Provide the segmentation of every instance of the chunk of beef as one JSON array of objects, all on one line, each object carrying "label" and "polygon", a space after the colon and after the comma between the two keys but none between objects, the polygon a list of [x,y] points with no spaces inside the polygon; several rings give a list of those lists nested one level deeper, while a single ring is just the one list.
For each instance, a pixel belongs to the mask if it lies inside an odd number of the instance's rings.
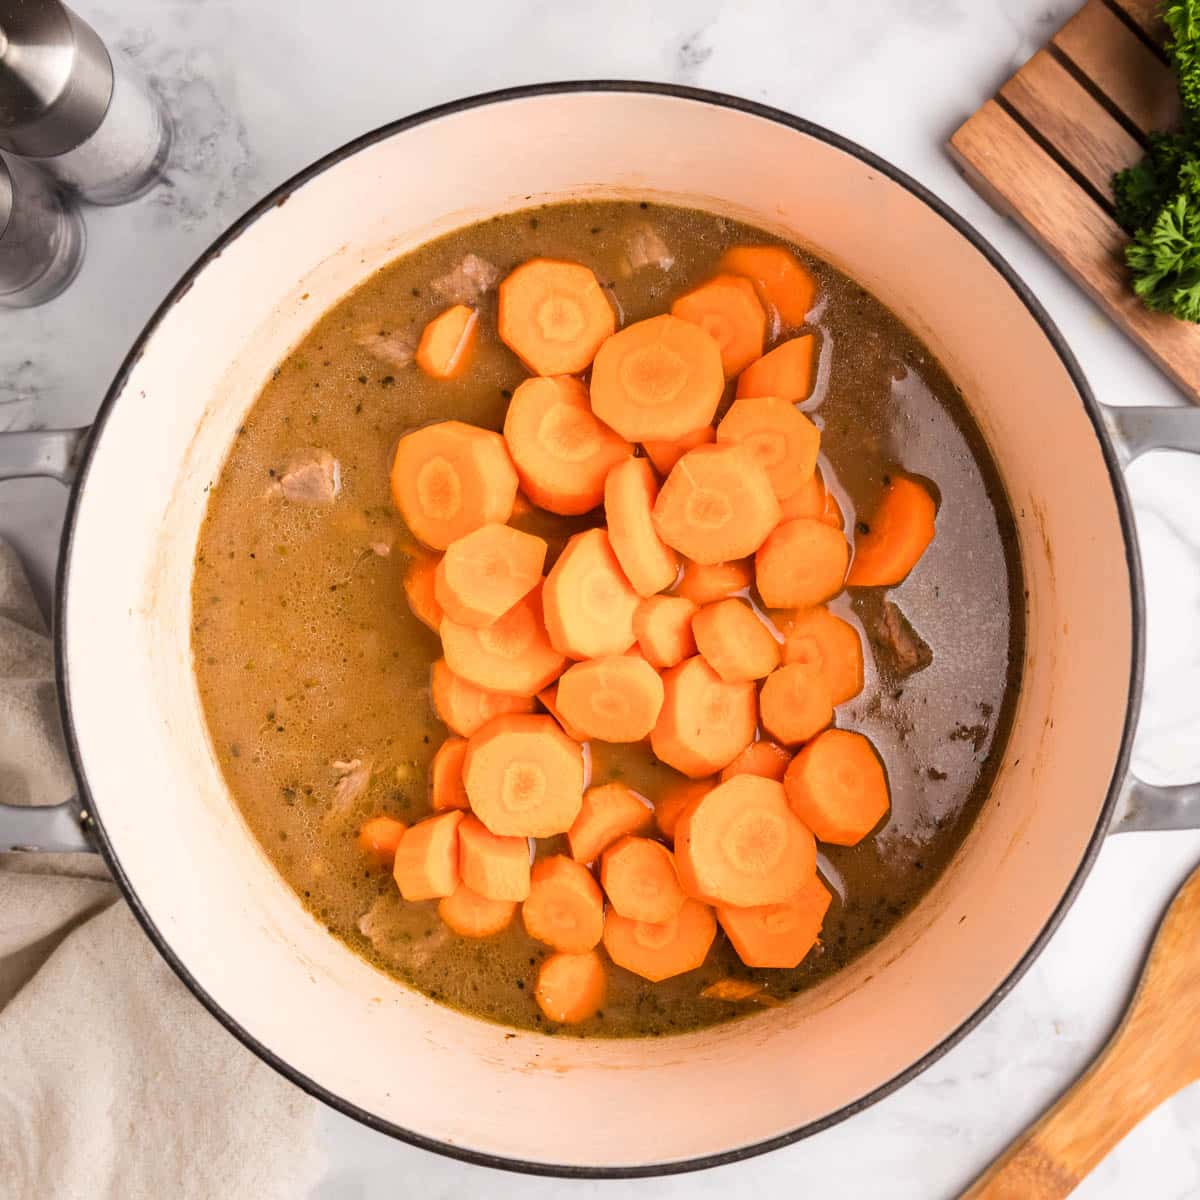
[{"label": "chunk of beef", "polygon": [[416,340],[410,333],[373,329],[358,332],[355,338],[356,343],[389,367],[402,368],[411,364],[414,360],[417,346]]},{"label": "chunk of beef", "polygon": [[670,249],[657,231],[648,224],[636,226],[627,239],[624,258],[622,264],[622,273],[627,277],[646,267],[654,267],[664,271],[670,270],[674,263],[674,257]]},{"label": "chunk of beef", "polygon": [[336,777],[333,793],[333,812],[344,812],[364,793],[370,781],[373,762],[356,758],[348,761],[335,761],[330,765]]},{"label": "chunk of beef", "polygon": [[469,252],[452,270],[430,282],[429,288],[435,298],[448,304],[462,304],[473,305],[496,285],[500,277],[500,271],[493,263]]},{"label": "chunk of beef", "polygon": [[904,678],[929,666],[933,658],[932,650],[914,629],[901,609],[893,601],[884,601],[877,618],[867,629],[876,650],[877,663],[888,673],[897,678]]},{"label": "chunk of beef", "polygon": [[279,489],[285,498],[293,502],[314,505],[332,504],[341,489],[340,463],[328,451],[317,449],[304,449],[294,453],[279,478]]},{"label": "chunk of beef", "polygon": [[449,930],[439,922],[431,928],[428,924],[430,914],[417,907],[404,905],[397,890],[391,889],[376,899],[368,910],[358,921],[358,929],[370,942],[380,957],[399,966],[419,970],[429,965],[434,955],[446,945],[450,938]]}]

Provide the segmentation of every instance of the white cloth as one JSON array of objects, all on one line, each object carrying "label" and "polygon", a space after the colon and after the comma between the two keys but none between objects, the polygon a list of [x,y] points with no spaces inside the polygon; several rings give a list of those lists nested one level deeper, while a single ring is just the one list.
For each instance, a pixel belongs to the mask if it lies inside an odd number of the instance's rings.
[{"label": "white cloth", "polygon": [[[238,1044],[196,1001],[157,954],[126,907],[97,855],[0,854],[0,1200],[191,1200],[265,1200],[302,1197],[320,1174],[313,1136],[316,1104]],[[53,804],[69,797],[74,787],[57,717],[50,641],[16,555],[0,541],[0,801],[23,804]]]}]

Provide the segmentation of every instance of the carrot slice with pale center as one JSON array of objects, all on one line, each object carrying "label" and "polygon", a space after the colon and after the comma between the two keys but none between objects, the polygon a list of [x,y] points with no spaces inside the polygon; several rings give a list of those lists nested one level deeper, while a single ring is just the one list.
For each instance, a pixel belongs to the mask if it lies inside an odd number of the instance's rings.
[{"label": "carrot slice with pale center", "polygon": [[533,697],[557,678],[565,664],[565,658],[551,645],[546,633],[542,609],[542,589],[539,585],[490,626],[478,630],[444,618],[440,629],[445,660],[454,673],[481,688],[521,696]]},{"label": "carrot slice with pale center", "polygon": [[671,313],[702,328],[714,338],[720,348],[724,373],[729,378],[735,376],[762,354],[767,325],[767,316],[751,281],[741,276],[728,274],[719,276],[678,298],[671,307]]},{"label": "carrot slice with pale center", "polygon": [[463,937],[482,938],[492,936],[502,931],[510,925],[517,908],[516,902],[489,899],[476,893],[461,882],[457,889],[450,895],[439,900],[437,908],[438,915],[451,930]]},{"label": "carrot slice with pale center", "polygon": [[723,769],[755,738],[757,710],[754,683],[725,683],[702,658],[696,656],[663,673],[664,701],[658,722],[651,735],[651,745],[656,757],[691,778],[700,778]]},{"label": "carrot slice with pale center", "polygon": [[581,746],[566,736],[551,716],[517,715],[496,717],[470,738],[462,772],[472,811],[492,833],[503,836],[526,837],[548,837],[567,832],[577,816],[582,803],[585,765]]},{"label": "carrot slice with pale center", "polygon": [[816,874],[793,896],[784,901],[769,905],[749,907],[717,906],[717,918],[742,962],[748,966],[758,968],[792,969],[798,966],[816,944],[832,898],[830,892]]},{"label": "carrot slice with pale center", "polygon": [[646,831],[653,821],[654,813],[645,800],[626,785],[617,781],[591,788],[585,793],[579,814],[568,832],[568,840],[572,857],[580,863],[592,862],[611,844],[623,836]]},{"label": "carrot slice with pale center", "polygon": [[663,704],[664,688],[659,674],[644,658],[616,655],[580,662],[567,669],[558,681],[557,704],[565,719],[588,738],[617,743],[638,742],[650,735],[657,721]]},{"label": "carrot slice with pale center", "polygon": [[393,499],[412,534],[422,543],[442,551],[453,541],[489,522],[505,524],[511,516],[519,480],[502,436],[458,421],[446,421],[424,427],[399,438],[389,478]]},{"label": "carrot slice with pale center", "polygon": [[534,588],[541,578],[548,545],[543,539],[500,524],[490,523],[449,544],[435,572],[435,597],[445,617],[457,623],[476,628],[490,626]]},{"label": "carrot slice with pale center", "polygon": [[714,903],[748,906],[781,902],[796,894],[816,871],[816,848],[813,834],[788,805],[783,784],[753,775],[740,775],[718,785],[686,809],[675,828],[676,865],[685,890],[689,895]]},{"label": "carrot slice with pale center", "polygon": [[823,733],[797,754],[785,776],[784,786],[793,809],[821,840],[840,845],[855,845],[883,820],[891,803],[885,771],[870,742],[858,733],[833,729]]},{"label": "carrot slice with pale center", "polygon": [[619,566],[605,529],[591,529],[572,536],[548,576],[543,590],[546,628],[551,644],[561,653],[577,659],[622,654],[634,644],[633,617],[640,600]]},{"label": "carrot slice with pale center", "polygon": [[697,652],[692,629],[692,621],[698,609],[692,601],[682,596],[656,596],[643,599],[634,613],[633,626],[639,649],[651,665],[659,669],[670,668]]},{"label": "carrot slice with pale center", "polygon": [[820,432],[814,423],[790,402],[774,397],[737,399],[716,428],[716,442],[744,445],[763,467],[781,504],[807,483],[815,472],[820,443]]},{"label": "carrot slice with pale center", "polygon": [[799,662],[815,664],[823,674],[830,688],[832,703],[837,706],[860,694],[864,685],[864,659],[862,643],[858,630],[823,606],[797,611],[785,622],[784,663]]},{"label": "carrot slice with pale center", "polygon": [[687,899],[673,918],[661,923],[640,922],[622,916],[614,911],[607,915],[604,928],[604,944],[609,957],[619,966],[653,982],[658,982],[697,968],[703,964],[716,934],[716,922],[710,907],[693,899]]},{"label": "carrot slice with pale center", "polygon": [[735,683],[758,679],[769,675],[780,662],[780,647],[774,636],[747,602],[736,598],[727,598],[706,606],[694,616],[692,630],[699,653],[726,683]]},{"label": "carrot slice with pale center", "polygon": [[849,546],[841,532],[818,520],[798,518],[780,524],[772,530],[757,552],[755,562],[756,585],[763,602],[770,608],[803,608],[820,604],[836,595],[844,586],[849,559]]},{"label": "carrot slice with pale center", "polygon": [[564,515],[582,514],[597,506],[603,498],[606,477],[614,466],[632,455],[634,448],[601,422],[592,414],[585,385],[572,377],[562,377],[527,379],[515,390],[505,418],[504,435],[526,495],[542,509]]},{"label": "carrot slice with pale center", "polygon": [[522,908],[523,923],[529,936],[566,953],[581,953],[593,948],[601,939],[604,922],[603,896],[590,871],[579,863],[560,854],[538,860],[533,866],[530,893]]},{"label": "carrot slice with pale center", "polygon": [[661,315],[628,326],[607,340],[596,355],[591,378],[591,403],[597,416],[629,441],[670,440],[684,437],[712,421],[724,387],[720,348],[709,333],[675,316]]},{"label": "carrot slice with pale center", "polygon": [[616,326],[614,311],[592,270],[582,264],[546,259],[532,259],[522,264],[501,282],[498,291],[498,329],[500,337],[534,373],[545,376],[570,375],[586,370],[603,342],[612,336]]},{"label": "carrot slice with pale center", "polygon": [[764,682],[759,697],[760,718],[764,729],[774,738],[785,745],[794,745],[814,737],[833,720],[833,703],[829,683],[819,667],[811,663],[792,662],[773,671]]},{"label": "carrot slice with pale center", "polygon": [[635,921],[658,923],[668,921],[677,915],[686,898],[678,878],[673,854],[659,842],[646,837],[624,836],[605,851],[601,861],[601,884],[613,909],[622,916]]},{"label": "carrot slice with pale center", "polygon": [[764,301],[776,311],[785,326],[798,327],[804,323],[815,296],[816,286],[812,274],[798,260],[792,252],[781,246],[741,246],[726,251],[719,264],[721,270],[749,278],[757,287]]},{"label": "carrot slice with pale center", "polygon": [[580,954],[556,953],[545,959],[539,968],[535,989],[535,999],[542,1013],[551,1021],[563,1024],[578,1024],[595,1015],[603,1005],[607,983],[607,974],[599,956],[593,949]]},{"label": "carrot slice with pale center", "polygon": [[437,659],[433,665],[431,675],[431,691],[434,708],[437,715],[453,732],[466,739],[494,717],[503,714],[529,713],[533,711],[532,698],[495,692],[479,687],[456,675],[449,667],[444,659]]},{"label": "carrot slice with pale center", "polygon": [[729,444],[701,446],[685,454],[675,465],[659,493],[653,511],[655,528],[664,542],[697,563],[717,564],[754,554],[780,519],[780,508],[766,472],[746,448]]}]

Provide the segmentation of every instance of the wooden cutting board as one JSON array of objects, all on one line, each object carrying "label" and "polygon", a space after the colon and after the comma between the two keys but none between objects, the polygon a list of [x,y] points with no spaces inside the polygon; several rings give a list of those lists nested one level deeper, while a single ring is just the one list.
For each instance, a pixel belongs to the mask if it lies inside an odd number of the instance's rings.
[{"label": "wooden cutting board", "polygon": [[970,182],[993,206],[1013,217],[1096,299],[1109,316],[1195,400],[1200,399],[1200,326],[1148,311],[1131,292],[1122,253],[1127,237],[1113,219],[1110,185],[1112,173],[1141,159],[1146,133],[1175,125],[1180,112],[1174,77],[1160,48],[1166,31],[1158,19],[1158,0],[1089,0],[1077,14],[950,138],[949,149]]}]

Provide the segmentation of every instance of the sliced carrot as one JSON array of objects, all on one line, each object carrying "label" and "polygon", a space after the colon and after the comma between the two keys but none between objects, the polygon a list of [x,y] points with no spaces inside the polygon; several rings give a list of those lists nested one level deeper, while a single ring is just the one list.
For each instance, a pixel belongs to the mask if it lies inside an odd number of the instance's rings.
[{"label": "sliced carrot", "polygon": [[784,402],[799,403],[807,399],[812,388],[815,341],[813,335],[803,335],[784,342],[749,366],[738,378],[736,393],[737,399],[755,397],[774,397]]},{"label": "sliced carrot", "polygon": [[712,421],[725,385],[720,349],[714,337],[699,327],[672,315],[661,315],[629,325],[608,339],[596,354],[590,382],[592,408],[598,417],[629,441],[680,439]]},{"label": "sliced carrot", "polygon": [[783,1002],[764,992],[765,986],[764,982],[726,977],[714,981],[700,991],[699,995],[704,998],[733,1003],[752,1000],[766,1007],[776,1006]]},{"label": "sliced carrot", "polygon": [[606,476],[612,467],[633,455],[633,447],[596,418],[592,413],[585,384],[569,376],[528,379],[518,386],[510,401],[504,424],[504,434],[524,492],[539,507],[563,515],[582,514],[596,507],[603,499]]},{"label": "sliced carrot", "polygon": [[717,906],[717,918],[742,962],[751,968],[796,968],[815,945],[832,898],[820,877],[814,874],[795,895],[779,903],[750,907]]},{"label": "sliced carrot", "polygon": [[534,588],[541,578],[547,547],[543,539],[503,525],[489,523],[453,542],[447,548],[436,570],[435,597],[445,617],[457,623],[475,628],[490,626]]},{"label": "sliced carrot", "polygon": [[718,276],[678,298],[671,307],[671,314],[694,324],[711,334],[720,348],[723,368],[727,379],[735,376],[762,354],[767,325],[767,315],[760,302],[753,282],[741,276],[729,274]]},{"label": "sliced carrot", "polygon": [[376,816],[365,821],[359,831],[357,840],[360,848],[380,861],[392,861],[398,846],[407,828],[405,823],[387,816]]},{"label": "sliced carrot", "polygon": [[565,719],[558,705],[557,699],[558,685],[554,684],[538,694],[538,700],[546,710],[557,722],[566,734],[573,740],[581,743],[587,740],[586,735],[575,726]]},{"label": "sliced carrot", "polygon": [[829,686],[833,705],[844,703],[860,693],[864,685],[864,660],[862,642],[858,632],[854,627],[822,606],[797,611],[787,622],[782,657],[784,663],[801,662],[815,664],[824,676]]},{"label": "sliced carrot", "polygon": [[605,949],[615,964],[653,982],[658,982],[697,968],[703,964],[716,934],[716,923],[711,908],[693,899],[687,899],[674,917],[662,923],[639,922],[622,916],[614,911],[608,913],[603,932]]},{"label": "sliced carrot", "polygon": [[692,630],[699,653],[726,683],[736,683],[763,678],[771,673],[780,663],[780,645],[746,601],[735,598],[727,598],[705,606],[693,617]]},{"label": "sliced carrot", "polygon": [[501,282],[498,291],[498,335],[534,374],[546,376],[577,374],[589,367],[601,344],[612,335],[616,327],[615,314],[599,282],[590,268],[577,263],[538,258],[523,263]]},{"label": "sliced carrot", "polygon": [[659,720],[651,735],[651,746],[658,759],[691,778],[700,778],[720,770],[730,762],[754,739],[757,715],[754,683],[725,683],[701,657],[688,659],[663,674],[664,701]]},{"label": "sliced carrot", "polygon": [[530,856],[528,840],[523,837],[501,836],[491,833],[478,818],[472,815],[465,817],[459,827],[459,869],[462,882],[479,895],[492,900],[522,901],[528,896],[530,885]]},{"label": "sliced carrot", "polygon": [[622,783],[611,782],[590,789],[585,793],[579,814],[568,832],[568,840],[572,857],[580,863],[593,862],[611,844],[623,836],[646,831],[652,824],[654,813],[643,798]]},{"label": "sliced carrot", "polygon": [[813,834],[788,805],[783,784],[746,773],[719,784],[684,811],[676,827],[675,844],[676,866],[685,891],[691,896],[713,903],[746,906],[779,903],[796,894],[816,871],[816,848]]},{"label": "sliced carrot", "polygon": [[781,505],[809,482],[815,473],[820,443],[820,432],[816,425],[790,402],[772,396],[742,398],[735,401],[717,427],[716,442],[745,445],[765,469]]},{"label": "sliced carrot", "polygon": [[558,682],[557,703],[566,721],[584,734],[586,738],[615,743],[636,742],[647,737],[656,724],[664,699],[663,683],[658,673],[644,658],[626,655],[614,655],[576,663],[565,671]]},{"label": "sliced carrot", "polygon": [[521,715],[496,717],[469,739],[464,765],[464,781],[473,812],[493,834],[520,837],[548,837],[568,831],[577,816],[583,800],[584,764],[581,746],[566,736],[551,716]]},{"label": "sliced carrot", "polygon": [[519,479],[501,435],[457,421],[446,421],[423,427],[399,438],[390,474],[390,484],[393,500],[415,538],[434,549],[444,550],[451,542],[489,522],[506,523],[511,516]]},{"label": "sliced carrot", "polygon": [[786,745],[794,745],[814,737],[833,720],[833,705],[830,685],[819,667],[812,663],[792,662],[771,673],[763,683],[759,699],[760,719],[764,729],[776,740]]},{"label": "sliced carrot", "polygon": [[736,775],[749,774],[781,782],[792,757],[792,753],[783,747],[767,739],[762,739],[751,744],[726,767],[720,772],[720,781],[725,782]]},{"label": "sliced carrot", "polygon": [[709,445],[690,450],[678,461],[660,490],[653,510],[654,526],[663,541],[695,562],[711,565],[741,558],[755,552],[780,519],[780,508],[766,472],[747,448],[736,445]]},{"label": "sliced carrot", "polygon": [[634,644],[633,616],[640,599],[621,570],[605,530],[596,528],[573,535],[547,577],[544,589],[545,625],[551,645],[560,653],[576,659],[622,654]]},{"label": "sliced carrot", "polygon": [[443,614],[435,596],[435,578],[439,557],[422,553],[413,559],[405,574],[403,585],[410,608],[415,617],[434,632],[438,631]]},{"label": "sliced carrot", "polygon": [[698,606],[703,606],[725,597],[745,593],[753,583],[753,566],[749,559],[710,564],[703,564],[685,560],[680,580],[674,594],[687,598]]},{"label": "sliced carrot", "polygon": [[455,733],[466,739],[494,717],[503,714],[531,713],[534,706],[531,698],[502,694],[478,687],[456,675],[443,658],[434,662],[431,674],[431,691],[434,708],[439,718]]},{"label": "sliced carrot", "polygon": [[540,964],[535,989],[535,999],[542,1013],[551,1021],[563,1024],[578,1024],[595,1015],[603,1005],[607,984],[606,970],[598,954],[593,949],[580,954],[557,953],[549,956]]},{"label": "sliced carrot", "polygon": [[647,456],[660,475],[665,477],[683,454],[697,446],[710,443],[715,440],[715,430],[712,424],[707,424],[677,439],[643,441],[642,446]]},{"label": "sliced carrot", "polygon": [[678,575],[679,557],[659,539],[651,514],[659,490],[646,458],[629,458],[613,467],[605,480],[604,489],[605,516],[612,549],[630,584],[640,596],[649,597],[671,586]]},{"label": "sliced carrot", "polygon": [[662,835],[669,841],[673,842],[678,821],[684,810],[692,803],[704,795],[715,786],[715,780],[711,779],[689,780],[685,779],[674,783],[664,790],[655,798],[654,809],[655,821]]},{"label": "sliced carrot", "polygon": [[543,619],[542,590],[539,585],[488,628],[475,629],[444,618],[440,630],[445,660],[454,673],[481,688],[514,695],[532,697],[549,685],[562,671],[566,659],[550,644]]},{"label": "sliced carrot", "polygon": [[856,845],[887,815],[890,804],[889,790],[883,766],[869,741],[861,735],[850,731],[833,729],[823,733],[797,754],[785,776],[784,784],[791,807],[822,841],[840,845]]},{"label": "sliced carrot", "polygon": [[849,558],[849,546],[841,532],[818,520],[798,518],[781,523],[773,529],[756,554],[755,567],[756,585],[764,603],[771,608],[804,608],[823,603],[843,589]]},{"label": "sliced carrot", "polygon": [[849,586],[889,586],[901,582],[913,568],[934,537],[936,508],[932,495],[919,482],[906,477],[894,477],[888,484],[868,525],[868,532],[856,538],[854,560],[846,581]]},{"label": "sliced carrot", "polygon": [[459,887],[450,895],[439,900],[437,908],[439,917],[454,932],[464,937],[481,938],[492,936],[502,931],[510,925],[517,908],[516,902],[489,899],[476,893],[464,884],[460,883]]},{"label": "sliced carrot", "polygon": [[613,909],[622,916],[638,922],[663,923],[677,915],[686,898],[678,878],[672,853],[659,842],[646,837],[624,836],[606,850],[601,858],[601,885]]},{"label": "sliced carrot", "polygon": [[522,908],[524,926],[529,936],[566,953],[578,954],[593,949],[601,939],[604,923],[603,895],[590,871],[579,863],[560,854],[537,860],[533,866],[530,893]]},{"label": "sliced carrot", "polygon": [[464,370],[475,341],[478,317],[477,311],[461,303],[440,313],[427,323],[422,332],[415,355],[416,364],[430,376],[439,379],[449,379],[458,375]]},{"label": "sliced carrot", "polygon": [[694,615],[698,610],[696,604],[682,596],[656,596],[644,598],[634,613],[633,625],[638,647],[649,663],[659,669],[671,667],[697,652],[691,626]]},{"label": "sliced carrot", "polygon": [[430,769],[431,803],[434,811],[445,811],[454,809],[469,810],[469,803],[462,777],[462,768],[468,741],[462,737],[446,738],[435,754]]},{"label": "sliced carrot", "polygon": [[747,277],[755,283],[764,301],[777,312],[783,324],[789,327],[797,327],[803,324],[814,299],[816,287],[813,276],[788,249],[780,246],[743,246],[733,248],[726,252],[720,262],[720,270]]},{"label": "sliced carrot", "polygon": [[395,852],[393,875],[403,898],[409,901],[429,900],[451,895],[460,883],[458,828],[465,815],[460,811],[449,811],[425,819],[409,827]]}]

